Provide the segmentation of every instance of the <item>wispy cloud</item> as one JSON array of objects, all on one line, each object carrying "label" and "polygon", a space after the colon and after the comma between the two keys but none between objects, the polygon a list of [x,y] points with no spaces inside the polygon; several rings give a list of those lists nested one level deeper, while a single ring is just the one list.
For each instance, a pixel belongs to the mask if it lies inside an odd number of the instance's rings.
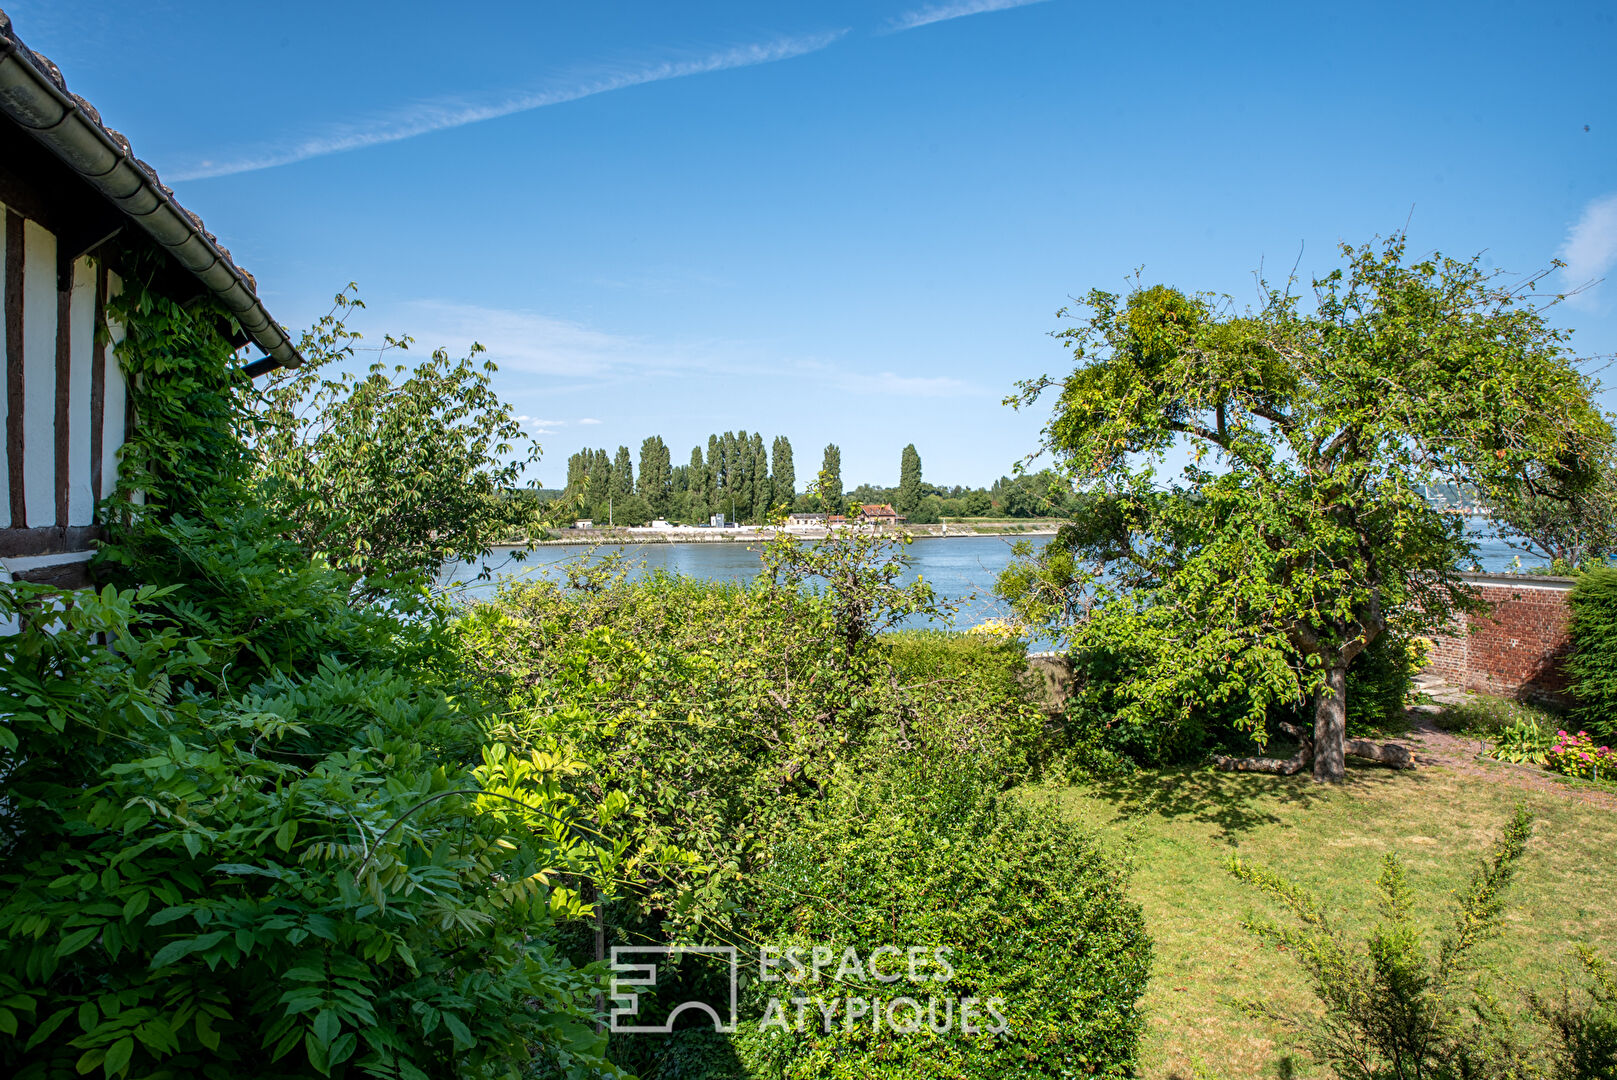
[{"label": "wispy cloud", "polygon": [[602,423],[601,420],[594,418],[582,418],[577,422],[581,425],[598,425]]},{"label": "wispy cloud", "polygon": [[315,135],[256,147],[230,157],[198,160],[180,169],[173,180],[192,180],[243,173],[405,139],[641,85],[690,76],[771,63],[811,53],[827,47],[847,32],[841,30],[819,34],[778,38],[772,41],[738,46],[696,57],[658,62],[598,74],[570,85],[513,93],[492,100],[440,99],[416,103],[362,122],[331,127]]},{"label": "wispy cloud", "polygon": [[870,373],[850,371],[837,366],[815,361],[801,361],[792,366],[797,374],[826,383],[851,393],[868,396],[876,395],[935,398],[981,396],[983,389],[963,380],[946,376],[907,376],[889,372]]},{"label": "wispy cloud", "polygon": [[[392,314],[425,348],[444,346],[454,353],[476,341],[488,348],[488,356],[506,370],[596,382],[636,372],[680,370],[704,366],[703,354],[685,347],[670,347],[646,340],[601,331],[571,321],[533,312],[422,299],[404,304]],[[548,426],[563,421],[538,421]]]},{"label": "wispy cloud", "polygon": [[[1585,207],[1581,218],[1569,231],[1558,256],[1566,265],[1561,272],[1565,287],[1569,290],[1588,285],[1617,266],[1617,192],[1591,201]],[[1568,302],[1578,306],[1592,307],[1596,303],[1595,289],[1590,288],[1569,297]]]},{"label": "wispy cloud", "polygon": [[[566,385],[551,385],[552,392],[638,383],[650,378],[737,375],[797,379],[834,387],[856,395],[923,398],[996,397],[981,386],[950,376],[910,376],[887,371],[853,370],[835,363],[784,356],[765,359],[769,350],[754,343],[737,341],[667,342],[603,331],[545,314],[423,299],[405,304],[388,314],[424,348],[444,347],[455,353],[477,340],[503,371],[548,376]],[[524,417],[518,419],[549,431],[567,422]],[[580,426],[600,424],[601,420],[589,417],[571,421]]]},{"label": "wispy cloud", "polygon": [[995,12],[1040,3],[1045,0],[953,0],[953,2],[936,3],[907,12],[895,18],[887,28],[889,32],[900,32],[935,23],[973,15]]}]

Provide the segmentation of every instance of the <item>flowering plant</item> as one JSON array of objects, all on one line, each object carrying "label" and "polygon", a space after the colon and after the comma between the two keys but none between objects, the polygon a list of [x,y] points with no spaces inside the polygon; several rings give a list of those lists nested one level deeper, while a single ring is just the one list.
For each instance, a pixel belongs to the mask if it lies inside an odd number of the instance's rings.
[{"label": "flowering plant", "polygon": [[1003,641],[1008,641],[1023,636],[1025,629],[1018,621],[994,618],[970,628],[971,633],[990,637]]},{"label": "flowering plant", "polygon": [[1546,768],[1567,775],[1592,779],[1611,778],[1617,773],[1617,752],[1606,746],[1597,746],[1593,738],[1583,731],[1573,735],[1558,730],[1555,740],[1545,755]]}]

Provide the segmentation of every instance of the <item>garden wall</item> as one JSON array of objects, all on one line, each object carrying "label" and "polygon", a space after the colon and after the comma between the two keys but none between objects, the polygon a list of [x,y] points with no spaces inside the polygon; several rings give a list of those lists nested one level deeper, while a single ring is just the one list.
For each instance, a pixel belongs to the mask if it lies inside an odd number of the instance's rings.
[{"label": "garden wall", "polygon": [[1494,574],[1469,574],[1463,575],[1493,607],[1491,614],[1472,616],[1457,621],[1446,633],[1438,634],[1425,672],[1464,689],[1561,704],[1568,703],[1568,680],[1562,666],[1570,645],[1568,630],[1570,612],[1566,600],[1574,582],[1571,578]]}]

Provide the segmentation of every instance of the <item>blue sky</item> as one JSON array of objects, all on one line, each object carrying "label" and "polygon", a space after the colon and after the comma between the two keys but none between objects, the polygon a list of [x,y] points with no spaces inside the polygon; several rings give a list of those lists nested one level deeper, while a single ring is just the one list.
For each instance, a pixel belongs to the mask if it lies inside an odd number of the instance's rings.
[{"label": "blue sky", "polygon": [[[573,450],[664,435],[679,462],[711,431],[743,428],[792,437],[801,476],[812,472],[826,441],[842,445],[845,482],[896,483],[901,447],[915,441],[931,482],[987,484],[1035,446],[1041,419],[999,405],[1017,380],[1063,369],[1054,310],[1092,286],[1123,288],[1127,275],[1251,297],[1253,270],[1320,272],[1336,264],[1334,247],[1409,226],[1414,248],[1486,256],[1509,271],[1536,271],[1558,255],[1574,264],[1556,288],[1617,273],[1617,11],[1610,4],[1100,5],[1068,0],[898,0],[683,4],[130,4],[8,0],[17,33],[50,58],[256,275],[271,312],[293,329],[314,320],[349,279],[361,286],[366,334],[411,333],[422,348],[483,343],[502,367],[498,383],[546,448],[539,479],[557,483]],[[1617,280],[1587,291],[1556,311],[1583,355],[1617,353]]]}]

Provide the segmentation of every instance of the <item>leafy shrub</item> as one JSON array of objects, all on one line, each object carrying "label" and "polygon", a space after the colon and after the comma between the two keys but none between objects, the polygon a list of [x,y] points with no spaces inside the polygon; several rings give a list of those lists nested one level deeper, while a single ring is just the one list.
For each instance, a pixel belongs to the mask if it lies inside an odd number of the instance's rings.
[{"label": "leafy shrub", "polygon": [[[491,603],[471,604],[457,624],[458,647],[476,680],[496,689],[515,729],[501,737],[563,742],[588,764],[581,781],[623,791],[635,807],[635,840],[648,849],[677,846],[695,861],[641,875],[604,911],[601,933],[608,944],[752,942],[783,929],[789,917],[780,892],[812,846],[873,828],[866,857],[915,905],[949,885],[963,909],[981,913],[1007,889],[1030,894],[1005,904],[1023,926],[1028,950],[1041,920],[1080,919],[1097,881],[1110,881],[1097,906],[1123,903],[1094,853],[1072,831],[999,802],[994,793],[1035,774],[1050,750],[1045,716],[1024,686],[1025,654],[1020,641],[926,631],[876,632],[928,601],[895,585],[901,568],[880,551],[824,546],[768,553],[775,573],[748,584],[703,583],[657,573],[641,575],[616,558],[570,564],[560,579],[508,583]],[[776,1041],[732,1040],[687,1031],[674,1039],[613,1039],[613,1060],[645,1077],[778,1075],[771,1061],[797,1060]],[[959,792],[903,795],[916,812],[870,824],[879,793],[916,788],[927,771],[947,779]],[[723,992],[711,974],[695,967],[659,977],[657,996]],[[931,835],[959,838],[958,847],[934,865],[899,862]],[[1075,996],[1114,994],[1086,979],[1087,967],[1051,1000],[1066,1010]],[[566,941],[573,957],[591,955],[595,941],[581,932]],[[858,784],[859,776],[910,777],[878,791]],[[1137,912],[1107,908],[1122,918],[1117,933],[1138,933]],[[1044,907],[1046,894],[1074,909],[1063,917]],[[922,911],[913,916],[919,928],[946,916]],[[965,841],[988,845],[980,867]]]},{"label": "leafy shrub", "polygon": [[480,357],[483,347],[474,343],[467,357],[452,360],[442,348],[410,366],[386,362],[408,348],[411,339],[386,337],[377,358],[362,374],[342,369],[353,357],[358,334],[345,326],[349,314],[363,306],[352,284],[336,296],[333,308],[302,336],[300,348],[307,361],[297,369],[279,368],[259,381],[253,391],[257,408],[249,419],[257,497],[287,521],[287,532],[304,550],[356,575],[358,587],[373,597],[386,591],[388,581],[423,583],[447,560],[475,560],[489,545],[540,532],[537,501],[509,495],[520,490],[524,468],[538,461],[539,449],[491,386],[496,366]]},{"label": "leafy shrub", "polygon": [[1352,1080],[1446,1080],[1450,1078],[1514,1078],[1523,1075],[1523,1052],[1496,1003],[1486,994],[1468,990],[1464,979],[1473,970],[1476,946],[1496,931],[1504,908],[1503,893],[1513,877],[1531,833],[1531,817],[1520,806],[1459,898],[1451,926],[1435,953],[1429,949],[1400,858],[1387,854],[1378,884],[1381,918],[1361,947],[1347,938],[1315,895],[1272,872],[1232,856],[1229,871],[1286,907],[1296,925],[1283,926],[1264,918],[1248,918],[1245,924],[1252,933],[1297,960],[1324,1015],[1296,1016],[1265,1007],[1258,1009],[1293,1030],[1316,1060]]},{"label": "leafy shrub", "polygon": [[883,635],[880,640],[898,683],[912,701],[915,734],[927,746],[946,749],[971,762],[1002,785],[1025,780],[1037,773],[1043,760],[1060,751],[1059,732],[1047,731],[1044,711],[1031,699],[1026,649],[1019,637],[931,630],[902,630]]},{"label": "leafy shrub", "polygon": [[0,641],[0,768],[7,778],[7,807],[0,826],[0,1073],[28,1077],[101,1071],[106,1075],[488,1075],[526,1067],[572,1076],[612,1075],[592,1026],[596,972],[573,964],[553,945],[560,924],[587,914],[578,886],[614,862],[592,837],[622,801],[580,802],[565,755],[485,749],[479,762],[453,757],[456,747],[476,744],[481,715],[466,688],[436,679],[432,620],[348,605],[350,578],[310,564],[251,517],[211,528],[189,520],[137,524],[104,565],[147,583],[65,595],[27,584],[0,586],[0,614],[20,617],[20,632]]},{"label": "leafy shrub", "polygon": [[1567,670],[1571,678],[1571,689],[1578,703],[1575,714],[1578,722],[1597,735],[1608,739],[1617,738],[1617,567],[1603,567],[1582,573],[1569,595],[1571,654],[1567,662]]},{"label": "leafy shrub", "polygon": [[1580,731],[1575,734],[1558,731],[1543,760],[1548,769],[1565,775],[1588,779],[1613,779],[1617,774],[1617,752],[1603,745],[1598,745],[1587,732]]},{"label": "leafy shrub", "polygon": [[[1244,692],[1229,693],[1229,683],[1193,670],[1183,671],[1178,694],[1140,699],[1135,674],[1147,663],[1161,669],[1160,658],[1152,660],[1157,642],[1123,637],[1100,643],[1098,627],[1087,635],[1088,645],[1071,653],[1077,689],[1068,706],[1065,739],[1075,750],[1069,757],[1099,775],[1117,771],[1131,763],[1156,766],[1195,761],[1221,746],[1245,745],[1251,740],[1245,726],[1252,709],[1252,698]],[[1384,632],[1356,657],[1348,669],[1348,728],[1351,735],[1369,734],[1401,723],[1413,672],[1420,662],[1419,648],[1407,638]],[[1312,707],[1302,702],[1272,705],[1272,714],[1310,728],[1313,722]]]},{"label": "leafy shrub", "polygon": [[1556,714],[1542,707],[1492,695],[1472,693],[1461,704],[1447,705],[1434,721],[1436,726],[1444,730],[1464,733],[1478,738],[1494,738],[1511,728],[1536,727],[1541,730],[1554,730],[1561,722]]},{"label": "leafy shrub", "polygon": [[1347,722],[1349,735],[1371,734],[1390,725],[1401,727],[1413,676],[1423,663],[1423,649],[1418,641],[1388,630],[1380,634],[1353,659],[1347,671]]},{"label": "leafy shrub", "polygon": [[1551,1031],[1552,1074],[1556,1080],[1617,1080],[1617,980],[1606,961],[1587,948],[1579,947],[1579,958],[1590,983],[1587,992],[1577,998],[1565,989],[1557,1000],[1536,993],[1529,997],[1533,1012]]},{"label": "leafy shrub", "polygon": [[1502,730],[1494,737],[1491,755],[1497,760],[1520,764],[1543,764],[1554,740],[1546,728],[1541,728],[1535,720],[1520,721]]},{"label": "leafy shrub", "polygon": [[[753,938],[779,948],[820,946],[841,959],[851,947],[862,960],[884,945],[924,953],[945,945],[952,978],[924,985],[878,982],[862,970],[817,983],[754,983],[743,1006],[744,1021],[731,1046],[749,1076],[774,1080],[827,1077],[1043,1077],[1132,1075],[1144,1019],[1137,1006],[1148,977],[1151,952],[1140,909],[1126,897],[1124,872],[1085,833],[1051,813],[991,793],[991,780],[956,762],[936,761],[839,784],[824,806],[777,848],[753,897]],[[946,1008],[954,1011],[945,1033],[880,1031],[868,1015],[848,1023],[850,999],[885,1001],[884,1016],[913,1019],[909,1005],[890,1006],[899,997],[910,997],[942,1027]],[[1002,1033],[964,1033],[958,1003],[972,997],[992,1004],[1006,1025]],[[822,1016],[797,1031],[790,998],[802,994],[836,1010],[829,1034]],[[784,1000],[784,1024],[764,1024],[771,994]],[[993,1026],[993,1016],[978,1005],[979,1025]]]},{"label": "leafy shrub", "polygon": [[[918,600],[888,589],[894,573],[884,564],[875,575],[850,564],[818,564],[831,583],[823,592],[805,586],[806,573],[742,584],[705,583],[657,573],[633,577],[628,566],[610,559],[570,565],[566,581],[531,580],[506,584],[491,603],[471,604],[458,624],[459,648],[476,680],[496,688],[522,737],[563,740],[590,764],[594,782],[624,791],[639,809],[645,844],[678,846],[700,861],[669,879],[645,880],[636,911],[622,911],[616,932],[665,935],[665,920],[715,919],[732,928],[738,914],[709,868],[729,866],[748,873],[844,769],[877,767],[884,759],[925,753],[972,762],[1002,786],[1029,778],[1042,752],[1044,717],[1015,677],[1022,667],[1020,648],[940,634],[875,634]],[[857,558],[857,552],[819,551],[821,560]]]}]

